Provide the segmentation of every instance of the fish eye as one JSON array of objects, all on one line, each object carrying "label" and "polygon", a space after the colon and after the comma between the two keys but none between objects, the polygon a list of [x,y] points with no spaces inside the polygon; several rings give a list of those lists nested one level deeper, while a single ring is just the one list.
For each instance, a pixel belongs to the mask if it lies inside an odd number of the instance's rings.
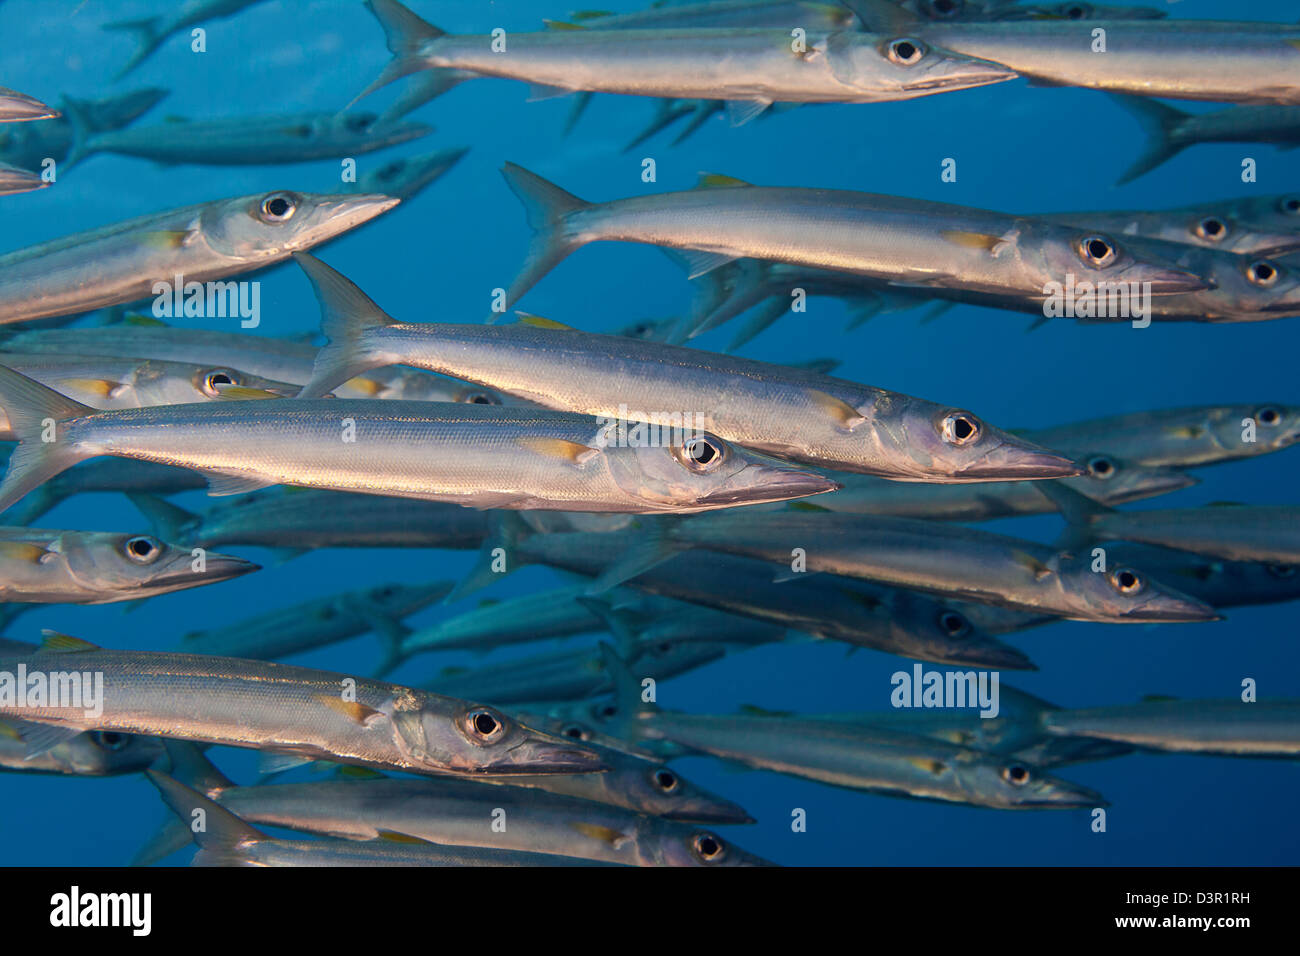
[{"label": "fish eye", "polygon": [[1209,216],[1197,223],[1194,231],[1196,235],[1202,239],[1215,242],[1221,241],[1228,236],[1229,230],[1225,222],[1217,217]]},{"label": "fish eye", "polygon": [[1081,20],[1090,17],[1092,13],[1092,8],[1083,4],[1069,4],[1061,8],[1061,13],[1065,18],[1073,20]]},{"label": "fish eye", "polygon": [[1001,774],[1002,778],[1007,782],[1017,787],[1023,786],[1029,782],[1031,776],[1029,770],[1025,766],[1017,764],[1012,764],[1002,769]]},{"label": "fish eye", "polygon": [[362,115],[351,116],[346,119],[346,124],[349,129],[356,131],[364,131],[368,129],[373,121],[373,117]]},{"label": "fish eye", "polygon": [[460,400],[464,403],[483,405],[498,405],[502,403],[495,397],[485,392],[466,393]]},{"label": "fish eye", "polygon": [[1114,243],[1106,237],[1099,235],[1091,235],[1083,238],[1079,244],[1079,251],[1082,257],[1086,262],[1095,267],[1106,267],[1112,265],[1119,256]]},{"label": "fish eye", "polygon": [[931,0],[929,7],[932,17],[939,19],[947,19],[955,16],[962,11],[964,4],[963,0]]},{"label": "fish eye", "polygon": [[1294,576],[1296,572],[1296,567],[1291,565],[1271,564],[1266,566],[1268,573],[1275,577],[1286,579]]},{"label": "fish eye", "polygon": [[123,551],[127,558],[133,562],[142,565],[148,565],[157,560],[161,553],[161,546],[157,540],[148,536],[137,536],[127,539],[123,546]]},{"label": "fish eye", "polygon": [[1117,469],[1112,459],[1103,455],[1096,455],[1086,461],[1085,467],[1088,474],[1092,477],[1105,480],[1113,477]]},{"label": "fish eye", "polygon": [[1279,206],[1280,211],[1286,214],[1293,215],[1300,215],[1300,198],[1294,197],[1286,197],[1280,201]]},{"label": "fish eye", "polygon": [[1144,589],[1144,580],[1136,571],[1126,568],[1118,568],[1111,572],[1109,579],[1112,585],[1118,592],[1127,596],[1136,595]]},{"label": "fish eye", "polygon": [[968,413],[962,412],[957,412],[949,415],[943,419],[941,431],[943,441],[949,444],[959,446],[971,444],[980,438],[982,431],[982,426],[978,419]]},{"label": "fish eye", "polygon": [[215,369],[208,372],[203,376],[200,388],[202,392],[210,397],[215,398],[220,397],[220,386],[235,386],[241,383],[233,371],[226,369]]},{"label": "fish eye", "polygon": [[498,740],[505,735],[505,722],[499,715],[486,708],[477,708],[466,715],[465,721],[466,727],[472,737],[484,743],[490,743]]},{"label": "fish eye", "polygon": [[694,836],[692,840],[692,848],[696,856],[703,862],[713,863],[721,860],[725,855],[726,847],[722,840],[710,832],[702,832]]},{"label": "fish eye", "polygon": [[574,739],[585,741],[589,739],[590,735],[588,731],[582,725],[576,724],[569,724],[560,729],[560,734]]},{"label": "fish eye", "polygon": [[651,774],[651,782],[659,791],[665,794],[671,794],[678,790],[680,786],[679,778],[668,768],[661,767],[654,770]]},{"label": "fish eye", "polygon": [[271,193],[263,199],[259,207],[259,215],[262,220],[269,223],[279,223],[287,221],[292,218],[297,209],[298,204],[296,198],[293,194],[285,192]]},{"label": "fish eye", "polygon": [[940,626],[948,636],[954,638],[963,637],[971,631],[970,623],[961,615],[953,611],[944,611],[939,615],[938,622]]},{"label": "fish eye", "polygon": [[1258,423],[1268,426],[1274,426],[1280,423],[1283,417],[1280,409],[1272,406],[1265,406],[1257,411],[1254,417]]},{"label": "fish eye", "polygon": [[887,49],[888,58],[893,62],[900,65],[909,66],[916,64],[925,56],[926,48],[924,44],[917,40],[908,38],[900,38],[890,42]]},{"label": "fish eye", "polygon": [[1257,260],[1249,265],[1246,270],[1246,276],[1251,283],[1266,288],[1273,286],[1279,280],[1281,269],[1268,260]]},{"label": "fish eye", "polygon": [[716,469],[726,458],[725,446],[713,439],[705,437],[697,437],[686,440],[679,448],[674,448],[674,455],[678,461],[694,472],[703,474]]},{"label": "fish eye", "polygon": [[108,731],[95,731],[90,734],[91,741],[101,749],[112,752],[119,751],[126,747],[130,741],[130,735]]}]

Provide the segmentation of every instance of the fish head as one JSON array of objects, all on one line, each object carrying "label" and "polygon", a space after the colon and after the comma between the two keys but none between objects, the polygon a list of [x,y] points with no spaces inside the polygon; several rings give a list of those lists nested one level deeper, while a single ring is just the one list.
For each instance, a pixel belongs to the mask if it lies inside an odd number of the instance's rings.
[{"label": "fish head", "polygon": [[1012,809],[1053,808],[1059,809],[1107,807],[1109,803],[1097,792],[1069,781],[1046,774],[1038,767],[1012,757],[1005,758],[980,756],[968,762],[961,762],[958,771],[963,787],[980,795],[980,803]]},{"label": "fish head", "polygon": [[204,241],[217,253],[246,262],[280,259],[296,251],[306,250],[368,221],[397,205],[400,199],[380,194],[316,194],[279,190],[273,192],[207,204],[200,214],[199,225]]},{"label": "fish head", "polygon": [[166,752],[159,738],[108,731],[88,731],[53,748],[54,755],[65,758],[68,772],[83,775],[113,775],[140,772],[148,768]]},{"label": "fish head", "polygon": [[1212,607],[1159,581],[1145,571],[1129,565],[1098,561],[1091,552],[1082,554],[1062,553],[1054,558],[1065,591],[1071,602],[1080,610],[1096,615],[1132,622],[1164,623],[1216,621],[1221,619]]},{"label": "fish head", "polygon": [[899,98],[972,88],[1015,79],[1019,74],[1005,65],[961,54],[935,45],[917,36],[898,33],[876,35],[846,33],[831,35],[828,41],[828,54],[835,76],[848,86]]},{"label": "fish head", "polygon": [[538,731],[492,707],[407,691],[396,699],[392,718],[400,747],[413,764],[437,771],[451,770],[468,774],[488,775],[592,773],[608,769],[601,754],[583,743]]},{"label": "fish head", "polygon": [[250,389],[285,398],[296,397],[301,389],[300,385],[282,382],[223,366],[194,366],[189,382],[194,394],[187,401],[197,402],[221,399],[225,389]]},{"label": "fish head", "polygon": [[468,148],[452,148],[425,155],[393,159],[366,173],[361,180],[363,190],[407,199],[440,177],[453,166],[468,152]]},{"label": "fish head", "polygon": [[737,824],[754,822],[752,817],[739,805],[690,782],[674,769],[658,761],[610,751],[611,771],[602,778],[602,785],[618,794],[621,805],[636,807],[640,812],[669,819],[720,824]]},{"label": "fish head", "polygon": [[382,121],[378,115],[372,112],[359,111],[334,114],[326,118],[323,123],[330,138],[345,142],[363,142],[366,146],[378,148],[397,145],[427,135],[433,131],[433,127],[423,123],[403,120]]},{"label": "fish head", "polygon": [[[1275,235],[1281,237],[1279,244],[1292,248],[1300,238],[1300,193],[1286,194],[1239,199],[1229,205],[1228,214],[1242,229],[1267,235]],[[1281,251],[1272,251],[1276,256]]]},{"label": "fish head", "polygon": [[711,830],[692,827],[673,827],[670,833],[665,834],[653,844],[661,849],[662,859],[657,861],[660,865],[675,866],[733,867],[764,866],[774,866],[771,862],[740,848]]},{"label": "fish head", "polygon": [[243,559],[214,552],[174,545],[148,534],[68,533],[62,536],[59,545],[72,578],[84,589],[102,593],[117,592],[126,597],[136,591],[139,595],[158,594],[228,580],[260,569],[259,565]]},{"label": "fish head", "polygon": [[403,617],[440,600],[447,595],[453,586],[452,582],[444,581],[436,581],[428,584],[410,585],[392,583],[369,588],[364,595],[364,601],[368,607],[388,614]]},{"label": "fish head", "polygon": [[[1111,298],[1130,305],[1125,317],[1147,297],[1202,292],[1215,287],[1212,279],[1201,274],[1193,263],[1183,261],[1189,253],[1206,252],[1194,246],[1124,237],[1123,241],[1104,231],[1053,228],[1054,236],[1044,235],[1032,246],[1040,251],[1042,264],[1049,278],[1047,285],[1055,284],[1064,289],[1075,289],[1080,296],[1086,287],[1095,290],[1099,306],[1108,305]],[[1033,224],[1026,226],[1026,238],[1034,238]],[[1030,245],[1022,238],[1021,247]]]},{"label": "fish head", "polygon": [[966,665],[997,669],[1021,670],[1035,669],[1030,659],[1018,649],[997,640],[979,626],[954,602],[947,602],[905,589],[882,589],[883,599],[889,612],[888,625],[898,646],[911,648],[909,656],[954,665]]},{"label": "fish head", "polygon": [[1271,229],[1257,226],[1233,216],[1228,210],[1217,208],[1202,208],[1178,222],[1170,237],[1175,241],[1246,255],[1276,256],[1300,250],[1300,217],[1296,217],[1282,229]]},{"label": "fish head", "polygon": [[685,431],[664,444],[632,443],[605,449],[611,476],[623,491],[644,502],[648,511],[688,512],[794,499],[836,490],[840,484],[819,474],[769,459],[704,432]]},{"label": "fish head", "polygon": [[[1080,474],[1081,468],[1073,460],[990,425],[966,410],[914,400],[882,413],[883,433],[900,436],[893,450],[911,457],[917,477],[929,477],[948,482],[974,482],[1068,477]],[[902,419],[891,424],[884,420],[889,417]]]},{"label": "fish head", "polygon": [[1065,2],[1012,6],[992,19],[1002,20],[1136,20],[1159,19],[1167,17],[1167,12],[1158,8],[1098,5],[1078,0],[1065,0]]},{"label": "fish head", "polygon": [[1078,460],[1084,471],[1083,475],[1065,480],[1066,484],[1093,500],[1109,505],[1113,505],[1169,493],[1198,484],[1199,478],[1177,469],[1146,466],[1126,461],[1109,454],[1098,452],[1080,456]]}]

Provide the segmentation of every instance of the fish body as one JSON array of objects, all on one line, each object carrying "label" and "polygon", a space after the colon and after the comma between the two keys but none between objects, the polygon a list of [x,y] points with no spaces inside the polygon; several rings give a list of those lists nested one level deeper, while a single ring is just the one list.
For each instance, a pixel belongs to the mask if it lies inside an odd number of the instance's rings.
[{"label": "fish body", "polygon": [[50,119],[60,115],[57,111],[33,97],[5,87],[0,87],[0,123],[10,123]]},{"label": "fish body", "polygon": [[1053,734],[1083,736],[1122,742],[1150,750],[1227,756],[1295,758],[1300,755],[1300,700],[1265,700],[1245,703],[1239,699],[1209,700],[1150,699],[1134,704],[1087,709],[1054,711],[1043,719],[1046,729]]},{"label": "fish body", "polygon": [[29,725],[20,720],[0,719],[0,769],[15,772],[86,776],[114,776],[141,772],[165,755],[159,739],[110,732],[90,731],[70,738],[36,754],[23,735],[29,732]]},{"label": "fish body", "polygon": [[220,280],[282,261],[293,252],[319,244],[393,208],[400,199],[372,194],[345,195],[305,194],[284,191],[222,200],[152,214],[56,239],[0,255],[0,324],[86,311],[158,296],[158,283],[172,284],[181,275],[187,284]]},{"label": "fish body", "polygon": [[1236,561],[1258,562],[1286,567],[1300,564],[1300,509],[1295,506],[1232,506],[1132,511],[1099,511],[1089,519],[1086,531],[1100,541],[1122,540],[1138,542]]},{"label": "fish body", "polygon": [[49,185],[40,175],[27,170],[0,163],[0,196],[20,194],[43,188]]}]

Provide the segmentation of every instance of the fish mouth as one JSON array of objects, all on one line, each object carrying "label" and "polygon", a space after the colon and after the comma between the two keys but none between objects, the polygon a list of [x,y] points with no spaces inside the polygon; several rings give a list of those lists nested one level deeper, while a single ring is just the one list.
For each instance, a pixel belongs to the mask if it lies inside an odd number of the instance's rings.
[{"label": "fish mouth", "polygon": [[1111,803],[1098,792],[1082,786],[1062,781],[1056,781],[1048,794],[1040,800],[1033,801],[1031,805],[1060,809],[1075,808],[1107,808]]},{"label": "fish mouth", "polygon": [[1085,469],[1071,459],[1046,449],[1031,447],[1020,444],[1005,444],[998,448],[996,457],[989,456],[960,470],[957,477],[970,481],[988,481],[1062,478],[1079,476],[1085,473]]},{"label": "fish mouth", "polygon": [[1172,472],[1168,474],[1162,474],[1138,487],[1132,489],[1125,494],[1108,500],[1111,503],[1120,504],[1170,493],[1200,484],[1201,479],[1193,475],[1180,472]]},{"label": "fish mouth", "polygon": [[1165,597],[1124,615],[1124,620],[1136,623],[1192,623],[1221,621],[1225,619],[1216,609],[1205,603],[1186,596],[1179,597]]},{"label": "fish mouth", "polygon": [[707,801],[700,801],[684,807],[674,808],[658,815],[664,818],[687,822],[715,824],[719,825],[730,824],[742,825],[753,824],[758,821],[739,805],[721,798],[714,797]]},{"label": "fish mouth", "polygon": [[0,122],[21,122],[55,118],[61,116],[60,112],[33,97],[7,89],[0,88]]},{"label": "fish mouth", "polygon": [[697,498],[697,505],[706,508],[713,508],[789,500],[840,490],[843,485],[815,472],[764,468],[756,482],[733,488],[723,488]]},{"label": "fish mouth", "polygon": [[262,565],[237,557],[209,552],[205,557],[205,570],[201,572],[191,571],[188,558],[181,568],[167,573],[156,579],[155,584],[180,588],[197,586],[229,580],[262,569]]},{"label": "fish mouth", "polygon": [[946,70],[937,75],[907,83],[906,88],[912,91],[934,91],[967,89],[1004,82],[1018,78],[1020,74],[1006,66],[992,61],[968,59],[950,61]]},{"label": "fish mouth", "polygon": [[47,187],[51,184],[43,180],[41,176],[30,171],[0,163],[0,195],[9,195],[27,192]]},{"label": "fish mouth", "polygon": [[996,642],[990,641],[982,645],[943,654],[943,659],[935,661],[942,664],[980,666],[993,669],[1002,669],[1028,671],[1037,671],[1038,667],[1027,655],[1014,647]]},{"label": "fish mouth", "polygon": [[487,773],[494,775],[500,774],[541,775],[603,772],[611,769],[598,752],[578,746],[571,742],[534,732],[528,734],[521,743],[511,748],[501,759],[490,764]]},{"label": "fish mouth", "polygon": [[1173,295],[1213,290],[1217,288],[1217,283],[1198,274],[1182,269],[1172,267],[1146,266],[1140,270],[1135,280],[1144,285],[1149,285],[1151,295]]},{"label": "fish mouth", "polygon": [[[314,228],[309,230],[310,236],[304,241],[315,243],[350,230],[390,210],[401,202],[401,198],[380,194],[361,194],[354,196],[348,196],[322,202],[318,208],[323,220]],[[294,248],[305,247],[300,244]]]}]

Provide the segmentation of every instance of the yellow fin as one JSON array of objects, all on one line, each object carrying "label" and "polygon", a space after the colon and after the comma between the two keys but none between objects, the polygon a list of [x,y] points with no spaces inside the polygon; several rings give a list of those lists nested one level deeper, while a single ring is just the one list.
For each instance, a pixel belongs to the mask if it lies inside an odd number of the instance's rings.
[{"label": "yellow fin", "polygon": [[22,736],[17,729],[11,722],[0,719],[0,737],[18,741],[22,740]]},{"label": "yellow fin", "polygon": [[350,379],[343,384],[352,389],[373,396],[381,392],[385,387],[382,383],[370,378],[362,376]]},{"label": "yellow fin", "polygon": [[602,841],[616,848],[626,837],[622,832],[606,826],[575,821],[570,824],[572,828],[586,836]]},{"label": "yellow fin", "polygon": [[937,776],[946,771],[947,765],[942,761],[933,758],[917,757],[907,757],[906,761],[921,770],[925,771]]},{"label": "yellow fin", "polygon": [[385,775],[372,768],[352,765],[342,765],[336,770],[336,775],[343,778],[371,780],[372,779],[387,779]]},{"label": "yellow fin", "polygon": [[940,233],[945,239],[964,248],[981,249],[993,253],[1005,241],[1001,236],[957,230],[944,230]]},{"label": "yellow fin", "polygon": [[422,838],[407,834],[381,828],[378,832],[378,839],[394,843],[413,845],[429,845],[433,842]]},{"label": "yellow fin", "polygon": [[1183,425],[1181,426],[1172,426],[1165,429],[1166,434],[1178,438],[1194,439],[1202,437],[1204,433],[1203,427],[1192,425]]},{"label": "yellow fin", "polygon": [[560,330],[572,330],[572,327],[559,322],[530,313],[521,311],[515,311],[519,324],[537,328]]},{"label": "yellow fin", "polygon": [[46,548],[33,542],[15,541],[0,541],[0,557],[18,561],[28,561],[32,563],[37,563],[49,553]]},{"label": "yellow fin", "polygon": [[122,383],[99,379],[77,379],[59,379],[60,384],[66,388],[85,392],[103,398],[108,398],[115,389],[122,385]]},{"label": "yellow fin", "polygon": [[812,513],[831,513],[833,510],[810,502],[798,501],[794,501],[789,504],[789,510],[800,511]]},{"label": "yellow fin", "polygon": [[771,710],[757,705],[749,704],[741,704],[738,709],[740,713],[750,716],[773,717],[789,717],[794,716],[794,712],[790,711]]},{"label": "yellow fin", "polygon": [[738,178],[725,175],[701,171],[697,183],[696,188],[704,189],[709,188],[730,188],[748,186],[752,184]]},{"label": "yellow fin", "polygon": [[236,401],[253,400],[282,399],[281,396],[272,391],[245,386],[229,385],[217,385],[218,400],[232,400]]},{"label": "yellow fin", "polygon": [[520,445],[540,455],[568,461],[574,464],[581,464],[601,453],[599,449],[580,443],[557,438],[537,437],[522,437],[517,440]]},{"label": "yellow fin", "polygon": [[850,431],[867,420],[862,413],[845,402],[825,392],[815,389],[808,389],[806,393],[813,403],[830,416],[842,427]]},{"label": "yellow fin", "polygon": [[100,646],[87,641],[48,629],[43,629],[40,647],[42,651],[61,653],[73,653],[102,650]]},{"label": "yellow fin", "polygon": [[588,29],[584,26],[571,22],[555,20],[543,19],[544,26],[549,30],[566,31],[579,30]]},{"label": "yellow fin", "polygon": [[140,327],[167,327],[166,323],[155,317],[146,315],[139,313],[127,313],[121,320],[121,324]]},{"label": "yellow fin", "polygon": [[382,714],[382,712],[368,706],[355,701],[346,701],[341,698],[331,694],[316,694],[318,700],[338,713],[361,726],[366,726],[371,719]]},{"label": "yellow fin", "polygon": [[191,233],[187,230],[166,230],[146,233],[142,235],[140,240],[141,244],[150,248],[165,250],[174,250],[180,248],[185,242]]},{"label": "yellow fin", "polygon": [[1040,579],[1052,573],[1049,568],[1033,555],[1023,551],[1016,550],[1012,553],[1017,564],[1034,574],[1036,579]]}]

